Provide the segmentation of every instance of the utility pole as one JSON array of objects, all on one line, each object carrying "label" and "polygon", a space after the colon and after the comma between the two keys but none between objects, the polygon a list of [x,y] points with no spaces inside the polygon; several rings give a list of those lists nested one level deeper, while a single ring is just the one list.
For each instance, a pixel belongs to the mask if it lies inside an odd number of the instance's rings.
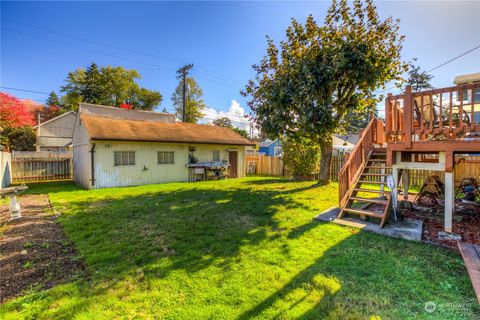
[{"label": "utility pole", "polygon": [[178,74],[177,78],[180,79],[181,77],[183,84],[183,94],[182,105],[183,103],[182,110],[182,122],[186,122],[186,78],[190,69],[193,68],[193,64],[189,64],[184,66],[177,70],[177,74]]}]

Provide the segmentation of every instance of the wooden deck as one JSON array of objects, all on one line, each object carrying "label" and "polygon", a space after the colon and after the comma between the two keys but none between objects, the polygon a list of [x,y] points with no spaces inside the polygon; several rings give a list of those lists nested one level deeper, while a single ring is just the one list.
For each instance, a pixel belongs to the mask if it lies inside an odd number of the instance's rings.
[{"label": "wooden deck", "polygon": [[459,242],[458,246],[461,253],[467,269],[469,275],[479,303],[480,303],[480,245]]},{"label": "wooden deck", "polygon": [[407,87],[404,93],[396,96],[388,95],[385,101],[386,119],[386,131],[388,147],[388,166],[394,161],[392,153],[396,151],[417,152],[446,152],[446,172],[452,172],[454,164],[453,153],[458,152],[471,153],[480,151],[480,83],[473,83],[464,85],[418,92],[412,92],[411,87]]}]

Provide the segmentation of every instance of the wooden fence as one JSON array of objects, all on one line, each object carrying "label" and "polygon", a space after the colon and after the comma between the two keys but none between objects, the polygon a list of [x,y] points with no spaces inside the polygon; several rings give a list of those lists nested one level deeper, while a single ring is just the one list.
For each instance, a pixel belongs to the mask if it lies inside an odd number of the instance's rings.
[{"label": "wooden fence", "polygon": [[276,176],[284,176],[284,168],[283,159],[280,157],[275,157],[267,156],[263,154],[258,154],[250,155],[246,154],[245,157],[245,169],[247,174],[269,175]]},{"label": "wooden fence", "polygon": [[72,180],[72,157],[71,153],[47,152],[13,152],[12,157],[12,177],[13,183],[21,183],[41,181],[64,180]]},{"label": "wooden fence", "polygon": [[[287,171],[283,165],[283,161],[281,157],[272,157],[261,154],[257,154],[253,155],[245,155],[245,162],[246,174],[256,174],[276,176],[282,176],[287,175]],[[480,156],[472,156],[468,157],[464,157],[461,161],[457,159],[457,163],[455,166],[455,180],[458,185],[461,182],[463,178],[472,177],[476,178],[480,180]],[[421,187],[428,176],[437,175],[443,180],[445,173],[437,171],[415,170],[410,170],[410,185],[414,187]],[[343,156],[333,156],[330,171],[330,178],[333,182],[338,180],[338,174],[345,161],[345,157]],[[364,180],[373,181],[380,181],[381,177],[375,176],[366,176]],[[372,171],[372,173],[381,173],[380,171],[376,172]],[[314,174],[314,178],[318,176],[318,174]]]}]

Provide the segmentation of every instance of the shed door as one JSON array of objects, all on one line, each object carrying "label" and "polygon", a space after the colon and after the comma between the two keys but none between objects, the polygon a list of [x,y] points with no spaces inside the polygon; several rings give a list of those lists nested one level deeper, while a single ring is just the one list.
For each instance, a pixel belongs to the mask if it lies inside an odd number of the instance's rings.
[{"label": "shed door", "polygon": [[230,173],[230,177],[233,178],[237,178],[238,156],[237,151],[229,151],[229,155]]}]

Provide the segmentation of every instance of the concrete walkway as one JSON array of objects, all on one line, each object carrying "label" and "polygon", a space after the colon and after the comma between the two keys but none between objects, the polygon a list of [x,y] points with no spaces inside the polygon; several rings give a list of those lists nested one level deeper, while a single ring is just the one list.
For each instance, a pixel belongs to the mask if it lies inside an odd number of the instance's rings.
[{"label": "concrete walkway", "polygon": [[407,219],[395,222],[396,221],[391,220],[381,229],[378,223],[377,223],[346,217],[340,219],[336,219],[340,210],[338,207],[332,207],[319,214],[313,219],[326,222],[331,222],[346,226],[355,227],[384,236],[414,241],[422,241],[422,229],[423,223],[422,221]]}]

